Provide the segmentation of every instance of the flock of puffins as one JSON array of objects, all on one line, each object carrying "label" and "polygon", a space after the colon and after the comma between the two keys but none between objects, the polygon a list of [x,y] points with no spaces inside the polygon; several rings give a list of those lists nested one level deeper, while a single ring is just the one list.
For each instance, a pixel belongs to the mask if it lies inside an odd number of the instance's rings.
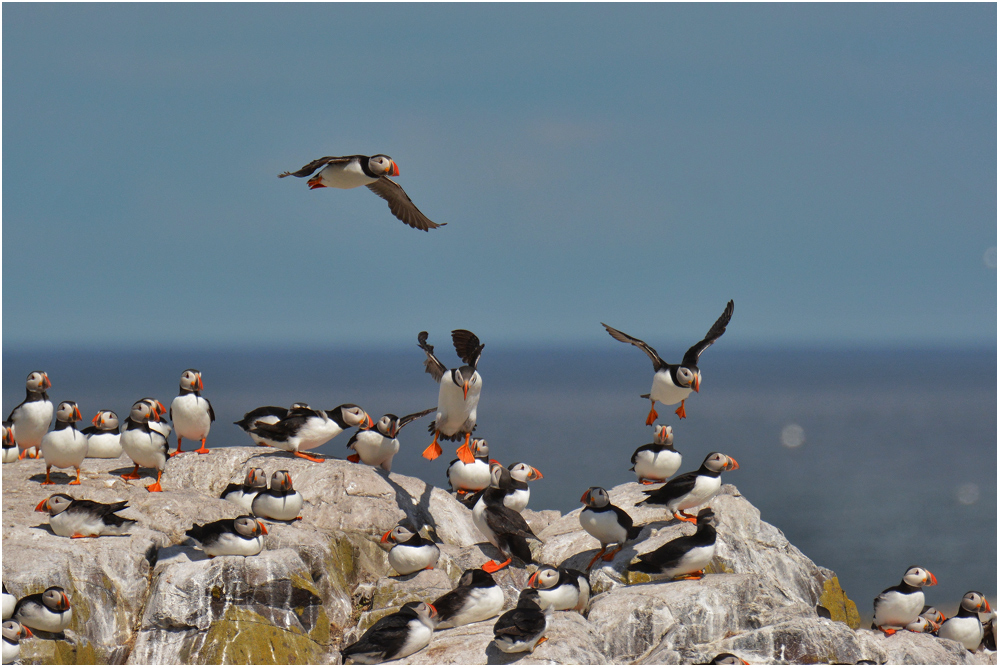
[{"label": "flock of puffins", "polygon": [[[389,470],[399,448],[398,433],[406,424],[436,411],[429,428],[435,438],[422,454],[431,461],[442,455],[441,441],[462,442],[446,472],[457,499],[471,509],[474,524],[504,558],[464,572],[456,588],[432,602],[410,602],[371,625],[358,641],[342,649],[343,662],[372,664],[407,657],[429,645],[434,631],[491,619],[501,613],[506,599],[492,574],[512,563],[523,568],[534,563],[528,540],[539,541],[521,514],[530,499],[529,483],[543,475],[525,462],[505,466],[490,458],[487,441],[472,438],[483,381],[477,367],[484,346],[472,331],[454,329],[451,340],[463,365],[449,370],[436,356],[425,331],[417,335],[426,370],[439,385],[437,407],[401,417],[389,413],[376,422],[356,404],[344,404],[327,412],[298,402],[290,407],[264,406],[250,411],[237,423],[257,445],[276,448],[313,462],[326,461],[307,453],[349,429],[357,429],[348,442],[351,462]],[[122,425],[113,410],[99,410],[88,429],[75,428],[82,415],[75,401],[62,401],[55,411],[55,426],[49,430],[54,410],[46,392],[52,385],[45,371],[33,371],[26,379],[27,396],[3,423],[3,463],[41,456],[47,465],[44,485],[51,485],[50,468],[75,468],[77,486],[84,458],[118,458],[124,451],[136,467],[122,478],[139,479],[139,468],[154,468],[157,478],[147,491],[161,492],[160,478],[170,459],[183,453],[182,440],[201,442],[196,454],[209,454],[206,441],[215,416],[198,370],[188,368],[180,378],[180,391],[168,410],[153,396],[137,400]],[[735,308],[732,300],[702,340],[689,349],[679,364],[665,362],[649,344],[604,324],[613,339],[639,347],[653,362],[654,373],[646,424],[654,427],[654,442],[638,448],[630,459],[639,484],[662,486],[648,491],[640,504],[664,507],[669,517],[696,525],[695,534],[681,536],[638,558],[627,569],[670,580],[701,579],[715,554],[717,521],[710,507],[701,508],[695,515],[684,512],[709,503],[721,490],[721,472],[740,468],[734,458],[718,452],[708,453],[697,470],[675,476],[682,462],[669,426],[657,425],[656,403],[675,405],[678,418],[686,418],[685,401],[701,388],[700,355],[726,331]],[[552,610],[588,611],[590,593],[589,572],[598,559],[609,561],[641,533],[628,512],[612,504],[606,489],[594,486],[583,493],[580,525],[602,545],[584,571],[538,563],[514,608],[502,613],[494,627],[494,644],[505,653],[531,652],[543,642]],[[272,473],[269,487],[263,469],[251,468],[242,484],[231,484],[221,495],[247,513],[190,528],[185,535],[210,558],[223,555],[251,557],[263,551],[266,520],[290,522],[300,519],[303,500],[286,469]],[[981,592],[967,592],[957,615],[949,619],[925,603],[922,586],[937,584],[933,573],[916,566],[907,569],[900,584],[885,590],[875,599],[873,627],[889,635],[899,629],[929,633],[958,641],[969,650],[996,650],[994,612],[985,627],[978,615],[993,612]],[[393,214],[409,226],[425,231],[439,227],[420,212],[389,175],[399,175],[398,167],[387,155],[322,158],[283,176],[311,176],[309,188],[365,186],[387,201]],[[37,632],[61,634],[73,618],[70,598],[59,586],[18,599],[3,589],[3,664],[17,660],[20,640]],[[115,514],[128,508],[126,502],[104,504],[58,492],[41,501],[34,510],[48,514],[52,533],[72,539],[124,534],[137,522]],[[435,567],[441,550],[412,527],[399,524],[381,536],[391,568],[400,576]],[[712,664],[747,664],[728,652],[714,657]],[[178,446],[172,453],[167,445],[172,430]]]}]

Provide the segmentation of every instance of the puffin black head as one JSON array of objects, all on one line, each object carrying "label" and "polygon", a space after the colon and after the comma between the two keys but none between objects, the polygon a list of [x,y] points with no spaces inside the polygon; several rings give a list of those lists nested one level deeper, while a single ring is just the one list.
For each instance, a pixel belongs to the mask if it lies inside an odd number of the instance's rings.
[{"label": "puffin black head", "polygon": [[978,613],[983,612],[988,613],[993,612],[987,600],[983,594],[977,591],[969,591],[964,596],[961,602],[961,608],[968,611]]},{"label": "puffin black head", "polygon": [[399,172],[398,165],[388,156],[383,154],[379,154],[370,157],[368,160],[368,169],[376,176],[398,176]]},{"label": "puffin black head", "polygon": [[70,424],[74,424],[83,418],[75,401],[64,401],[59,404],[56,413],[56,422],[61,423],[65,425]]},{"label": "puffin black head", "polygon": [[740,469],[735,459],[721,453],[715,452],[711,452],[703,462],[702,467],[714,473],[717,472]]},{"label": "puffin black head", "polygon": [[119,427],[119,420],[117,415],[113,411],[107,410],[102,410],[97,413],[92,420],[92,424],[101,431],[117,431]]},{"label": "puffin black head", "polygon": [[66,494],[58,493],[50,496],[39,503],[34,510],[37,512],[46,512],[51,515],[55,515],[65,510],[74,502],[74,498]]},{"label": "puffin black head", "polygon": [[51,382],[46,372],[38,370],[30,373],[26,379],[26,388],[28,392],[37,393],[44,393],[47,389],[51,388]]},{"label": "puffin black head", "polygon": [[180,381],[180,390],[183,392],[197,392],[203,390],[203,384],[201,372],[195,369],[187,369],[182,374]]},{"label": "puffin black head", "polygon": [[411,601],[403,605],[398,612],[404,614],[408,614],[414,617],[421,618],[427,621],[431,621],[437,617],[437,610],[432,604],[418,601]]},{"label": "puffin black head", "polygon": [[463,573],[458,582],[458,587],[474,587],[479,588],[484,587],[495,586],[496,582],[492,575],[481,569],[469,569]]},{"label": "puffin black head", "polygon": [[538,590],[532,586],[521,591],[519,595],[516,607],[519,608],[532,608],[541,610],[541,599]]},{"label": "puffin black head", "polygon": [[607,507],[610,503],[610,499],[606,489],[599,487],[591,487],[585,492],[581,498],[581,502],[590,508],[602,508]]},{"label": "puffin black head", "polygon": [[902,583],[914,587],[929,586],[933,586],[937,584],[936,577],[929,571],[915,565],[908,568],[902,579]]}]

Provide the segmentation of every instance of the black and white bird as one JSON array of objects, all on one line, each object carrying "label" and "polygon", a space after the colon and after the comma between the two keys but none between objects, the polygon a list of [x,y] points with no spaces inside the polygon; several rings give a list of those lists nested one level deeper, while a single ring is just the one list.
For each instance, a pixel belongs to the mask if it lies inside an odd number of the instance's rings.
[{"label": "black and white bird", "polygon": [[68,484],[73,485],[80,485],[80,467],[87,454],[88,440],[86,435],[76,429],[76,423],[83,418],[75,401],[63,401],[57,406],[55,427],[44,436],[40,445],[41,452],[46,464],[46,477],[43,485],[56,484],[50,480],[50,468],[75,468],[77,478]]},{"label": "black and white bird", "polygon": [[406,657],[424,648],[429,642],[433,634],[437,612],[433,605],[421,602],[412,601],[405,604],[396,612],[380,619],[367,630],[358,641],[344,648],[341,652],[343,663],[351,662],[357,664],[375,664]]},{"label": "black and white bird", "polygon": [[489,447],[486,439],[473,439],[470,447],[474,457],[474,462],[467,464],[459,459],[455,459],[450,462],[447,472],[448,479],[451,487],[450,491],[454,491],[458,500],[464,503],[469,496],[484,489],[489,486],[490,478]]},{"label": "black and white bird", "polygon": [[472,513],[475,526],[501,553],[506,560],[500,564],[492,560],[483,564],[482,569],[489,573],[493,573],[509,565],[514,555],[526,564],[532,562],[532,556],[527,542],[528,538],[540,541],[520,514],[504,505],[504,499],[511,486],[510,472],[498,463],[491,466],[491,484],[483,493],[473,509]]},{"label": "black and white bird", "polygon": [[991,652],[997,652],[997,639],[996,635],[997,617],[996,611],[991,611],[987,620],[983,625],[984,634],[983,639],[983,648]]},{"label": "black and white bird", "polygon": [[2,619],[5,620],[13,618],[13,613],[17,598],[8,592],[4,583],[2,585]]},{"label": "black and white bird", "polygon": [[19,450],[15,441],[12,426],[9,422],[4,421],[2,424],[2,463],[11,463],[19,460]]},{"label": "black and white bird", "polygon": [[247,473],[243,483],[230,483],[221,494],[220,498],[236,504],[248,513],[252,512],[252,503],[257,494],[267,489],[268,480],[263,469],[259,468],[251,468]]},{"label": "black and white bird", "polygon": [[521,591],[516,607],[503,614],[494,625],[494,642],[503,653],[533,652],[536,647],[547,639],[544,635],[553,609],[550,605],[543,609],[540,602],[539,589],[529,588]]},{"label": "black and white bird", "polygon": [[162,435],[165,440],[169,437],[173,429],[169,422],[163,418],[167,415],[168,411],[158,399],[151,397],[146,397],[140,400],[149,404],[153,409],[153,413],[148,422],[150,428]]},{"label": "black and white bird", "polygon": [[925,618],[935,626],[935,632],[939,626],[947,619],[945,615],[932,606],[925,605],[920,614],[920,616]]},{"label": "black and white bird", "polygon": [[914,621],[904,626],[904,630],[916,633],[935,633],[938,627],[931,621],[919,615]]},{"label": "black and white bird", "polygon": [[489,619],[499,614],[503,607],[505,600],[503,591],[490,574],[481,569],[469,569],[464,572],[454,589],[435,600],[433,604],[438,613],[436,629],[453,628]]},{"label": "black and white bird", "polygon": [[383,545],[391,545],[388,554],[388,560],[391,567],[400,575],[407,575],[425,569],[431,569],[437,564],[440,554],[440,549],[434,542],[424,538],[417,533],[399,524],[384,534],[380,540]]},{"label": "black and white bird", "polygon": [[308,404],[301,402],[296,402],[288,409],[277,406],[265,406],[256,408],[246,413],[242,419],[234,423],[250,436],[256,445],[271,447],[270,444],[263,440],[258,434],[254,433],[251,429],[256,423],[261,422],[265,424],[274,424],[287,417],[291,414],[300,413],[309,414],[313,412]]},{"label": "black and white bird", "polygon": [[543,608],[551,606],[555,610],[575,610],[581,614],[585,613],[589,605],[590,591],[589,579],[585,573],[573,569],[544,565],[529,577],[528,586],[538,590],[540,604]]},{"label": "black and white bird", "polygon": [[658,489],[643,492],[648,497],[634,505],[663,505],[678,520],[696,523],[694,516],[681,511],[696,507],[708,502],[717,495],[721,488],[721,475],[722,471],[737,470],[739,466],[735,459],[718,452],[712,452],[707,456],[698,470],[677,476]]},{"label": "black and white bird", "polygon": [[899,585],[885,589],[874,600],[874,612],[872,628],[882,631],[888,636],[912,622],[919,616],[924,606],[925,598],[922,587],[937,585],[937,580],[932,573],[918,566],[911,566],[906,571]]},{"label": "black and white bird", "polygon": [[102,410],[95,415],[92,421],[92,425],[80,431],[87,437],[87,458],[114,459],[120,457],[123,452],[120,441],[120,424],[118,416],[112,410]]},{"label": "black and white bird", "polygon": [[13,426],[14,438],[20,451],[19,458],[22,459],[26,456],[37,458],[40,454],[38,449],[44,436],[47,432],[52,420],[54,408],[46,392],[52,386],[48,376],[44,371],[33,371],[26,378],[26,399],[12,410],[6,421]]},{"label": "black and white bird", "polygon": [[695,534],[682,536],[672,540],[652,552],[638,556],[638,562],[630,565],[628,570],[655,575],[660,575],[676,579],[701,579],[704,575],[704,569],[711,561],[715,554],[717,532],[715,526],[716,517],[710,508],[700,510],[697,517],[697,529]]},{"label": "black and white bird", "polygon": [[423,411],[401,417],[391,414],[384,415],[373,427],[365,429],[361,428],[353,435],[347,444],[347,448],[353,450],[354,454],[347,456],[348,460],[355,463],[360,462],[390,472],[393,458],[398,453],[400,446],[397,436],[400,430],[409,423],[436,410],[436,406]]},{"label": "black and white bird", "polygon": [[34,634],[27,627],[23,626],[15,620],[11,619],[3,622],[2,627],[2,662],[4,665],[12,663],[18,660],[20,653],[20,639],[29,638]]},{"label": "black and white bird", "polygon": [[200,441],[201,447],[193,452],[206,455],[209,451],[205,445],[211,424],[215,419],[214,411],[209,401],[200,395],[204,387],[201,372],[195,369],[186,369],[180,379],[179,395],[172,401],[169,412],[169,416],[177,436],[177,449],[172,455],[182,454],[182,439]]},{"label": "black and white bird", "polygon": [[401,187],[388,176],[399,176],[399,167],[388,155],[379,154],[371,156],[356,155],[339,157],[324,157],[311,162],[296,172],[284,172],[278,175],[280,179],[287,176],[304,177],[314,175],[307,182],[310,189],[326,187],[345,189],[365,186],[381,198],[387,201],[389,207],[394,216],[412,228],[425,231],[445,225],[432,222],[416,207]]},{"label": "black and white bird", "polygon": [[68,627],[72,620],[72,610],[69,598],[63,588],[56,586],[48,587],[44,592],[22,597],[16,604],[13,617],[22,625],[28,627],[34,631],[43,631],[49,633],[61,633]]},{"label": "black and white bird", "polygon": [[686,418],[685,401],[692,391],[700,392],[701,373],[697,365],[700,355],[719,338],[723,335],[734,311],[734,302],[730,299],[723,313],[712,326],[703,340],[691,347],[685,354],[680,364],[673,364],[665,362],[650,345],[641,340],[626,334],[605,324],[601,323],[612,337],[619,341],[633,345],[639,348],[648,355],[654,365],[654,376],[651,391],[648,395],[641,395],[651,401],[651,408],[646,421],[646,425],[653,425],[658,416],[655,407],[657,400],[667,406],[681,403],[675,412],[681,418]]},{"label": "black and white bird", "polygon": [[654,442],[638,447],[631,457],[632,466],[630,470],[634,471],[638,482],[645,485],[663,483],[678,471],[682,462],[682,456],[673,446],[673,435],[671,427],[664,425],[655,425],[654,430]]},{"label": "black and white bird", "polygon": [[957,613],[943,623],[938,631],[938,637],[957,641],[970,651],[975,651],[983,641],[984,635],[984,628],[979,616],[980,613],[991,613],[992,609],[984,595],[977,591],[969,591],[964,595]]},{"label": "black and white bird", "polygon": [[508,466],[511,479],[511,483],[504,500],[504,505],[519,513],[524,511],[530,501],[530,490],[527,482],[542,479],[543,475],[539,470],[527,464],[520,462],[516,462]]},{"label": "black and white bird", "polygon": [[425,459],[434,460],[443,453],[438,440],[464,441],[457,451],[458,459],[467,464],[473,463],[474,456],[469,446],[472,433],[476,427],[477,410],[482,387],[482,379],[476,368],[484,346],[471,330],[452,330],[452,339],[457,354],[465,365],[448,370],[433,354],[434,347],[427,343],[428,332],[418,333],[418,346],[426,353],[425,369],[439,385],[438,412],[428,431],[435,434],[434,439],[422,454]]},{"label": "black and white bird", "polygon": [[184,533],[190,538],[211,558],[228,555],[237,556],[254,556],[262,551],[264,544],[264,537],[268,532],[264,523],[249,515],[242,515],[236,518],[220,520],[203,525],[195,525]]},{"label": "black and white bird", "polygon": [[300,493],[293,488],[292,481],[289,471],[280,469],[272,474],[269,489],[259,491],[251,502],[251,510],[253,515],[269,519],[283,521],[289,521],[301,519],[300,513],[303,505],[303,499]]},{"label": "black and white bird", "polygon": [[258,420],[251,428],[251,433],[259,436],[266,444],[310,461],[319,463],[326,460],[310,455],[305,452],[319,447],[349,428],[363,425],[372,426],[373,422],[369,415],[356,404],[343,404],[329,411],[319,410],[304,410],[290,411],[289,415],[272,425]]},{"label": "black and white bird", "polygon": [[135,467],[133,471],[122,475],[122,479],[133,480],[141,478],[138,471],[140,467],[153,468],[158,473],[156,482],[146,487],[149,492],[162,492],[160,481],[168,459],[168,450],[167,437],[162,432],[160,427],[154,424],[159,418],[159,410],[155,399],[144,399],[136,402],[132,407],[123,427],[120,437],[120,442],[124,451],[134,463]]},{"label": "black and white bird", "polygon": [[[623,549],[628,541],[634,541],[640,534],[642,526],[634,526],[633,520],[627,512],[612,504],[608,493],[603,487],[590,487],[580,499],[585,505],[578,517],[582,528],[601,543],[601,548],[589,562],[586,570],[589,571],[598,558],[603,557],[604,561],[612,561],[615,555]],[[614,544],[618,547],[607,553],[608,546]]]},{"label": "black and white bird", "polygon": [[76,499],[66,494],[55,494],[40,502],[35,508],[35,512],[45,512],[49,514],[49,523],[55,535],[73,538],[97,537],[103,535],[121,535],[126,533],[136,524],[135,520],[127,519],[114,514],[127,508],[129,502],[123,501],[107,504],[84,499]]}]

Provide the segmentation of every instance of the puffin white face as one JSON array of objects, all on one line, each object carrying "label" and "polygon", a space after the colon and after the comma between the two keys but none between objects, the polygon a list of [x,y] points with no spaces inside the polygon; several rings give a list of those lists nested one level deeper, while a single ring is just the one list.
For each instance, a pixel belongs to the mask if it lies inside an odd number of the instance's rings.
[{"label": "puffin white face", "polygon": [[201,374],[197,369],[188,369],[183,372],[180,381],[180,386],[181,390],[190,391],[201,391],[203,388],[203,384]]},{"label": "puffin white face", "polygon": [[130,419],[135,422],[141,423],[145,423],[155,418],[155,408],[145,400],[140,400],[135,403],[131,409],[130,414]]},{"label": "puffin white face", "polygon": [[436,608],[430,603],[412,601],[405,604],[401,607],[401,610],[408,610],[415,614],[416,616],[429,621],[435,618],[438,614]]},{"label": "puffin white face", "polygon": [[698,382],[697,384],[698,374],[687,367],[681,366],[677,370],[676,375],[679,387],[691,388],[698,392]]},{"label": "puffin white face", "polygon": [[610,505],[610,499],[606,490],[600,487],[590,487],[584,494],[581,499],[582,503],[591,508],[602,508]]},{"label": "puffin white face", "polygon": [[13,447],[15,443],[13,435],[13,431],[6,425],[2,425],[2,442],[4,447]]},{"label": "puffin white face", "polygon": [[267,483],[266,474],[262,468],[251,468],[248,472],[245,479],[244,485],[256,488],[266,488]]},{"label": "puffin white face", "polygon": [[43,593],[42,598],[43,603],[48,609],[60,612],[64,612],[70,609],[70,602],[68,597],[65,592],[61,587],[54,586],[49,588]]},{"label": "puffin white face", "polygon": [[903,582],[911,586],[932,586],[938,584],[935,576],[927,570],[917,566],[911,566],[906,572],[903,578]]},{"label": "puffin white face", "polygon": [[477,371],[469,366],[465,366],[453,370],[452,377],[452,382],[457,386],[463,389],[464,399],[467,399],[469,391],[481,387],[481,378]]},{"label": "puffin white face", "polygon": [[154,421],[159,421],[161,417],[167,413],[167,411],[163,404],[157,399],[150,397],[146,397],[140,400],[141,401],[149,404],[152,410],[152,414],[150,415],[149,420]]},{"label": "puffin white face", "polygon": [[119,426],[119,420],[116,414],[113,411],[108,410],[98,412],[92,420],[92,424],[99,429],[110,430],[116,430]]},{"label": "puffin white face", "polygon": [[975,591],[971,591],[966,593],[961,602],[961,607],[969,611],[982,612],[988,613],[992,611],[985,597],[982,593]]},{"label": "puffin white face", "polygon": [[374,423],[370,416],[366,412],[356,405],[346,405],[341,408],[341,414],[344,421],[350,426],[358,426],[367,423],[368,428],[372,427]]},{"label": "puffin white face", "polygon": [[390,438],[394,438],[395,436],[394,423],[393,416],[389,415],[385,415],[377,422],[375,426],[378,432],[384,436]]},{"label": "puffin white face", "polygon": [[938,625],[942,624],[945,620],[945,615],[932,606],[925,606],[924,610],[923,610],[920,615],[932,623]]},{"label": "puffin white face", "polygon": [[471,448],[475,458],[487,458],[489,455],[489,450],[487,442],[485,439],[473,439]]},{"label": "puffin white face", "polygon": [[412,538],[415,534],[415,533],[400,525],[385,533],[380,541],[383,543],[391,543],[395,544],[404,543]]},{"label": "puffin white face", "polygon": [[495,461],[491,461],[491,481],[490,486],[496,488],[501,488],[501,482],[506,469],[494,460]]},{"label": "puffin white face", "polygon": [[82,419],[82,416],[76,403],[72,401],[64,401],[59,404],[56,413],[56,420],[65,423],[74,423]]},{"label": "puffin white face", "polygon": [[46,512],[52,515],[58,514],[66,509],[73,502],[73,498],[64,494],[55,494],[40,502],[36,507],[35,512]]},{"label": "puffin white face", "polygon": [[286,492],[292,490],[292,480],[290,474],[287,470],[280,470],[273,473],[271,478],[270,487],[271,491]]},{"label": "puffin white face", "polygon": [[268,533],[264,524],[252,516],[245,515],[239,517],[234,520],[234,527],[237,533],[246,538],[255,538]]},{"label": "puffin white face", "polygon": [[33,392],[43,392],[51,387],[51,383],[47,375],[44,371],[33,371],[27,376],[26,383],[26,389]]},{"label": "puffin white face", "polygon": [[398,167],[392,159],[388,156],[383,154],[379,154],[371,157],[368,164],[370,171],[377,175],[399,176],[399,172]]},{"label": "puffin white face", "polygon": [[541,472],[527,464],[518,462],[512,465],[509,470],[511,478],[523,482],[531,481],[543,478]]},{"label": "puffin white face", "polygon": [[528,581],[528,586],[537,589],[548,589],[556,585],[559,579],[559,575],[558,571],[550,566],[543,566],[530,577]]},{"label": "puffin white face", "polygon": [[656,425],[654,428],[655,431],[654,436],[654,443],[661,445],[673,445],[673,440],[672,427],[665,425]]},{"label": "puffin white face", "polygon": [[703,466],[714,472],[726,470],[734,470],[740,468],[736,460],[721,453],[714,452],[709,454],[703,462]]},{"label": "puffin white face", "polygon": [[2,628],[2,635],[5,640],[13,644],[18,644],[20,639],[25,638],[29,638],[33,636],[32,632],[28,628],[23,626],[15,620],[3,621]]}]

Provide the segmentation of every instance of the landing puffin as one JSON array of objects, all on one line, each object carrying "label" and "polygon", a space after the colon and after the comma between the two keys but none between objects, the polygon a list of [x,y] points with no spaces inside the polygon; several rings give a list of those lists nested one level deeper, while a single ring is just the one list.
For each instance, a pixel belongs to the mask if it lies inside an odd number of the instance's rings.
[{"label": "landing puffin", "polygon": [[956,641],[963,645],[966,649],[973,652],[978,648],[984,637],[984,627],[979,617],[979,613],[991,613],[992,609],[984,595],[977,591],[969,591],[964,595],[957,613],[943,623],[938,631],[939,637]]},{"label": "landing puffin", "polygon": [[17,602],[13,616],[21,625],[26,626],[35,631],[43,631],[49,633],[62,633],[69,625],[72,619],[72,610],[69,598],[62,587],[54,586],[47,588],[44,592],[25,596]]},{"label": "landing puffin", "polygon": [[389,615],[380,619],[367,630],[358,641],[344,648],[341,653],[344,664],[350,661],[357,664],[375,664],[406,657],[424,648],[429,642],[433,634],[437,613],[433,605],[421,602],[412,601],[403,605],[398,612]]},{"label": "landing puffin", "polygon": [[236,518],[220,520],[203,525],[194,525],[184,533],[211,558],[224,555],[245,556],[254,556],[262,551],[264,544],[264,537],[268,532],[264,523],[249,515],[242,515]]},{"label": "landing puffin", "polygon": [[387,472],[391,471],[392,458],[398,453],[400,446],[397,436],[400,430],[409,423],[436,410],[436,407],[401,417],[391,414],[386,414],[371,428],[366,429],[360,428],[351,438],[347,444],[347,448],[353,450],[354,454],[348,456],[348,460],[355,463],[363,462],[368,465],[381,468]]},{"label": "landing puffin", "polygon": [[894,634],[899,629],[914,621],[921,613],[925,600],[922,586],[932,586],[937,584],[936,577],[929,571],[918,566],[911,566],[906,571],[899,585],[888,588],[880,593],[874,600],[874,611],[872,629],[883,631],[886,636]]},{"label": "landing puffin", "polygon": [[52,421],[54,408],[46,392],[52,385],[47,374],[43,371],[33,371],[26,378],[26,399],[12,410],[6,421],[13,426],[13,436],[20,451],[19,460],[27,456],[35,459],[40,455],[38,448]]},{"label": "landing puffin", "polygon": [[526,540],[529,538],[540,541],[520,514],[504,505],[504,498],[511,485],[510,472],[500,464],[493,464],[491,470],[491,486],[485,490],[473,509],[472,513],[475,526],[501,553],[506,559],[502,564],[491,560],[480,567],[488,573],[494,573],[510,564],[514,555],[526,564],[532,562],[532,556]]},{"label": "landing puffin", "polygon": [[503,591],[490,574],[481,569],[470,569],[465,571],[459,580],[456,588],[435,600],[432,605],[438,612],[437,629],[453,628],[489,619],[499,614],[503,607],[505,600]]},{"label": "landing puffin", "polygon": [[663,486],[655,490],[642,492],[649,497],[633,505],[664,505],[677,520],[696,523],[694,516],[681,511],[701,505],[711,500],[721,489],[721,471],[736,470],[739,466],[735,459],[721,453],[713,452],[707,456],[698,470],[680,475],[670,480]]},{"label": "landing puffin", "polygon": [[475,430],[477,411],[483,381],[476,368],[484,346],[471,330],[452,330],[452,340],[458,356],[465,364],[461,367],[449,370],[433,355],[434,347],[427,343],[428,332],[418,333],[418,346],[426,353],[425,369],[439,385],[438,412],[428,431],[435,434],[434,439],[421,455],[428,460],[435,460],[443,452],[438,442],[441,438],[451,441],[465,440],[457,451],[458,459],[467,464],[474,463],[474,456],[469,447],[471,433]]},{"label": "landing puffin", "polygon": [[46,477],[43,485],[55,484],[50,479],[51,468],[75,468],[77,478],[68,484],[73,485],[80,485],[80,467],[87,454],[88,437],[75,428],[76,423],[83,418],[75,401],[64,401],[59,404],[56,414],[56,422],[54,428],[43,437],[40,447],[42,455],[46,463]]},{"label": "landing puffin", "polygon": [[[603,557],[604,561],[612,561],[615,555],[623,549],[628,541],[634,541],[640,534],[642,526],[635,526],[632,517],[625,511],[610,503],[609,493],[601,487],[590,487],[580,499],[585,505],[579,516],[581,527],[588,533],[600,541],[601,547],[586,567],[587,572],[599,558]],[[610,544],[617,544],[616,548],[608,554],[607,549]]]},{"label": "landing puffin", "polygon": [[59,536],[75,538],[97,537],[103,535],[121,535],[126,533],[136,524],[135,520],[127,519],[114,514],[128,508],[128,502],[124,501],[106,504],[84,499],[76,499],[66,494],[55,494],[39,502],[35,509],[36,512],[45,512],[50,515],[49,524],[55,534]]},{"label": "landing puffin", "polygon": [[290,412],[288,416],[271,425],[258,420],[251,428],[251,433],[256,434],[269,445],[310,461],[320,463],[326,460],[305,453],[304,451],[317,448],[349,428],[365,424],[372,426],[373,422],[369,415],[356,404],[343,404],[329,411],[317,410]]},{"label": "landing puffin", "polygon": [[182,454],[182,439],[200,441],[201,447],[193,452],[200,454],[208,454],[209,450],[205,445],[211,424],[215,419],[214,410],[209,401],[200,395],[204,387],[201,371],[194,369],[186,369],[180,379],[179,394],[172,402],[169,411],[169,416],[177,436],[177,449],[171,456]]},{"label": "landing puffin", "polygon": [[533,652],[536,647],[547,639],[544,635],[553,609],[551,606],[542,608],[538,589],[529,588],[521,591],[516,607],[503,614],[494,625],[494,642],[501,651],[509,654],[525,652]]},{"label": "landing puffin", "polygon": [[417,533],[399,524],[384,534],[380,540],[383,545],[391,545],[388,554],[388,560],[391,567],[400,575],[406,575],[426,569],[433,569],[437,563],[440,555],[440,548],[433,542],[424,538]]},{"label": "landing puffin", "polygon": [[672,540],[652,552],[640,555],[637,562],[630,565],[627,570],[655,575],[661,575],[676,579],[701,579],[704,575],[704,569],[711,561],[715,554],[716,540],[715,515],[709,507],[699,511],[697,518],[697,530],[695,534],[682,536]]},{"label": "landing puffin", "polygon": [[80,431],[87,437],[87,458],[117,459],[123,452],[120,441],[120,426],[119,419],[115,412],[110,410],[102,410],[97,413],[92,420],[92,425]]},{"label": "landing puffin", "polygon": [[637,448],[631,458],[632,466],[630,470],[634,471],[638,482],[644,485],[663,483],[678,471],[682,462],[682,455],[673,446],[673,435],[671,427],[664,425],[655,425],[654,430],[654,442]]}]

